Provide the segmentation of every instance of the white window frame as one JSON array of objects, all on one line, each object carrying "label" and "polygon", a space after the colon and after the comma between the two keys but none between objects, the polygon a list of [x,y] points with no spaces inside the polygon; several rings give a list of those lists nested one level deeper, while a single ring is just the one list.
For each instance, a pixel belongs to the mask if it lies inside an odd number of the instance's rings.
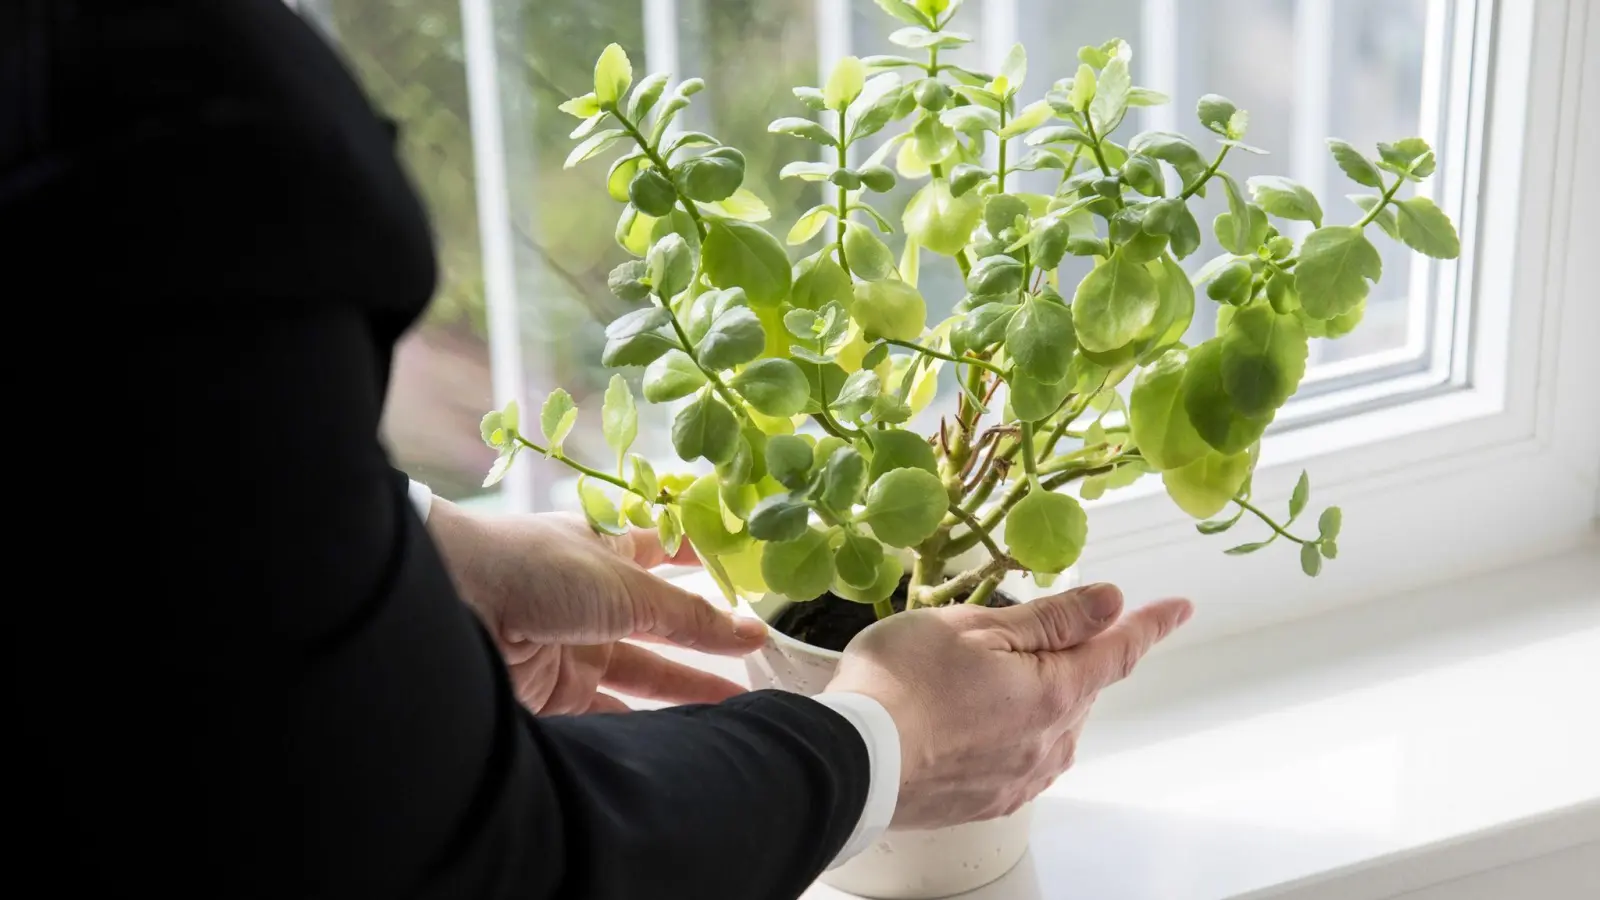
[{"label": "white window frame", "polygon": [[[1600,178],[1580,161],[1600,158],[1600,17],[1585,0],[1498,0],[1482,4],[1491,26],[1478,32],[1471,103],[1481,120],[1468,147],[1467,214],[1460,223],[1466,245],[1453,357],[1461,363],[1444,384],[1418,384],[1422,391],[1401,402],[1273,434],[1265,442],[1254,482],[1258,502],[1281,511],[1302,468],[1312,471],[1313,507],[1338,502],[1346,511],[1339,555],[1316,580],[1302,576],[1286,548],[1273,547],[1247,558],[1225,557],[1222,548],[1259,536],[1261,528],[1243,523],[1227,536],[1201,537],[1153,478],[1092,505],[1090,546],[1079,565],[1084,578],[1117,582],[1134,599],[1187,593],[1203,611],[1179,639],[1189,644],[1571,549],[1594,535],[1600,491],[1600,360],[1592,346],[1599,338],[1600,228],[1577,212],[1600,203]],[[1371,391],[1355,387],[1356,397],[1330,395],[1315,402],[1336,409]]]},{"label": "white window frame", "polygon": [[[1597,261],[1600,233],[1577,209],[1600,207],[1596,176],[1577,162],[1598,157],[1600,15],[1583,0],[1431,0],[1429,46],[1442,47],[1445,21],[1457,28],[1449,63],[1429,66],[1429,94],[1449,102],[1424,105],[1424,129],[1455,162],[1438,198],[1447,209],[1459,207],[1464,253],[1459,263],[1417,266],[1419,279],[1438,279],[1432,360],[1295,401],[1264,444],[1253,495],[1260,504],[1281,511],[1302,467],[1312,471],[1313,509],[1336,502],[1347,510],[1340,554],[1316,580],[1301,575],[1290,548],[1275,546],[1248,558],[1226,557],[1224,547],[1260,537],[1263,527],[1247,520],[1226,536],[1201,537],[1152,478],[1091,504],[1091,543],[1079,566],[1082,578],[1118,582],[1134,601],[1172,594],[1192,595],[1204,610],[1180,640],[1192,643],[1571,548],[1593,533],[1600,493],[1600,364],[1585,344],[1600,340]],[[492,0],[461,0],[471,88],[496,402],[524,394],[507,204]],[[650,71],[672,69],[677,51],[672,0],[643,0]],[[849,15],[846,0],[815,0],[820,23],[818,57],[823,70],[847,49]],[[1015,0],[980,0],[988,56],[1003,53],[1015,31]],[[525,468],[505,488],[503,508],[529,509],[533,486]],[[1327,0],[1297,0],[1305,44]],[[1308,136],[1290,154],[1298,175],[1315,177]],[[1173,0],[1142,0],[1152,13],[1171,7]],[[1476,16],[1442,16],[1449,3]],[[1344,370],[1372,369],[1372,360],[1359,360]]]}]

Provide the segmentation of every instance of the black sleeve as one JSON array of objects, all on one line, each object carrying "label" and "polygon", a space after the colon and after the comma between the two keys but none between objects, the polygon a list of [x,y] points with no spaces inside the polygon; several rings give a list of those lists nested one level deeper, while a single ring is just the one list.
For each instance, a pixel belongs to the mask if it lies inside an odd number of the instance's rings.
[{"label": "black sleeve", "polygon": [[864,744],[847,721],[805,698],[761,691],[717,706],[570,719],[534,719],[517,705],[493,646],[456,594],[377,437],[392,341],[432,289],[426,230],[376,126],[338,66],[277,0],[163,4],[32,1],[0,10],[0,65],[27,74],[20,109],[3,110],[20,139],[0,146],[0,243],[19,260],[74,255],[79,264],[57,272],[50,300],[75,312],[77,340],[97,346],[70,363],[94,394],[61,414],[62,456],[116,446],[115,465],[95,485],[105,549],[64,563],[16,559],[14,572],[40,571],[51,587],[12,607],[13,820],[24,824],[11,876],[74,889],[148,887],[170,897],[765,899],[797,896],[844,842],[863,806],[869,772]]}]

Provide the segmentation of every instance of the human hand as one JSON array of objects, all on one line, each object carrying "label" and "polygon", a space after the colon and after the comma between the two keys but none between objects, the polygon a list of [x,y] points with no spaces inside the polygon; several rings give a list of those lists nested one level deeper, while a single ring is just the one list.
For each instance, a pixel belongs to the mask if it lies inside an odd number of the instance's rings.
[{"label": "human hand", "polygon": [[642,647],[621,641],[626,638],[669,643],[717,654],[742,655],[761,647],[766,633],[762,622],[721,612],[705,600],[646,571],[664,563],[692,564],[697,561],[686,541],[675,557],[667,558],[654,531],[638,529],[619,537],[596,535],[580,516],[561,514],[477,516],[437,499],[427,524],[464,599],[486,624],[505,658],[519,700],[540,715],[627,711],[627,705],[601,688],[636,697],[678,703],[717,702],[746,690],[733,682],[666,659]]},{"label": "human hand", "polygon": [[1187,600],[1166,600],[1145,607],[1120,620],[1122,594],[1114,585],[1097,584],[1005,609],[959,606],[912,611],[874,624],[852,641],[828,690],[861,693],[880,701],[897,723],[902,751],[901,790],[893,825],[906,828],[933,828],[998,817],[1014,811],[1036,796],[1072,764],[1079,731],[1100,690],[1128,676],[1144,653],[1190,618],[1192,607]]}]

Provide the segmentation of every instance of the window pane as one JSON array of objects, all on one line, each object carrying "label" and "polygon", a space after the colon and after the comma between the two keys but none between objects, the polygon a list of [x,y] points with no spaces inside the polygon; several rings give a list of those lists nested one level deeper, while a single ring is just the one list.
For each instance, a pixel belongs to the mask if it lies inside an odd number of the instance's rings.
[{"label": "window pane", "polygon": [[459,7],[455,0],[310,0],[299,5],[338,44],[377,108],[400,123],[400,154],[428,208],[435,232],[440,268],[439,290],[420,323],[397,349],[383,429],[384,438],[401,467],[448,499],[463,499],[485,493],[479,485],[495,454],[477,437],[477,422],[492,403],[472,148]]}]

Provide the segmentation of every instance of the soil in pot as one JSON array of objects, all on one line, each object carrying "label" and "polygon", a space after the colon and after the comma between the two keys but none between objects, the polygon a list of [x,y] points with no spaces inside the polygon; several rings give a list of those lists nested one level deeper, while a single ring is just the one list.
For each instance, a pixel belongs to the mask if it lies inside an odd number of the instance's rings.
[{"label": "soil in pot", "polygon": [[[813,601],[792,604],[777,615],[771,626],[792,638],[823,649],[842,651],[855,636],[877,620],[873,606],[847,600],[829,591]],[[896,613],[904,610],[908,592],[909,578],[903,578],[891,599]],[[1016,600],[1000,591],[994,591],[985,605],[992,608],[1008,607],[1016,604]]]}]

